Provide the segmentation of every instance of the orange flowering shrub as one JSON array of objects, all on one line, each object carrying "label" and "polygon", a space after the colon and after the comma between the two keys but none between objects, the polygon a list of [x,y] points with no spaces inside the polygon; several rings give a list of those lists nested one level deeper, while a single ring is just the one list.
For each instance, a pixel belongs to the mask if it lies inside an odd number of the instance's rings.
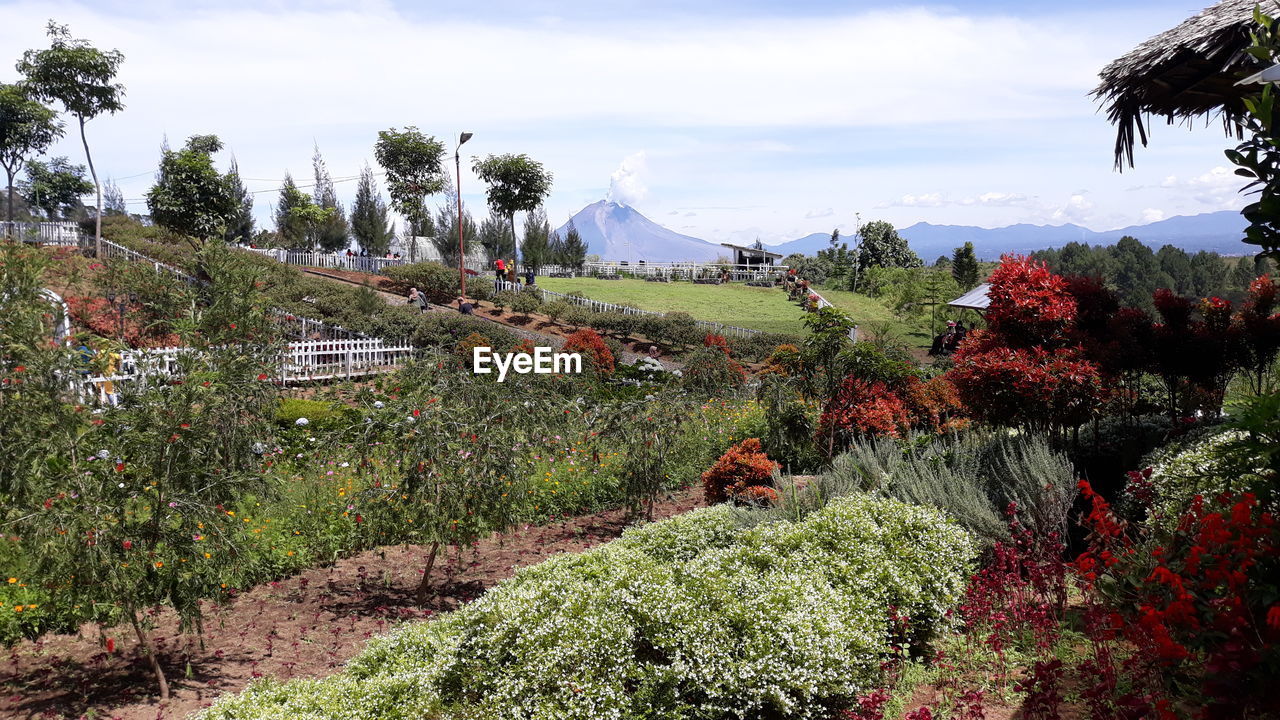
[{"label": "orange flowering shrub", "polygon": [[581,354],[585,365],[601,375],[608,375],[613,373],[615,366],[615,360],[612,353],[598,333],[590,328],[582,328],[568,337],[562,349],[563,352],[575,352]]},{"label": "orange flowering shrub", "polygon": [[767,495],[751,488],[766,488],[772,491],[772,475],[780,466],[765,454],[758,438],[748,438],[726,451],[702,476],[706,501],[710,504],[720,503],[737,496],[750,499]]},{"label": "orange flowering shrub", "polygon": [[799,348],[793,344],[782,344],[777,346],[767,359],[761,374],[772,373],[787,376],[799,374],[802,370],[802,363]]},{"label": "orange flowering shrub", "polygon": [[491,347],[491,340],[486,336],[477,332],[472,332],[462,340],[455,347],[455,353],[460,359],[464,366],[471,367],[474,347]]},{"label": "orange flowering shrub", "polygon": [[954,386],[946,376],[939,376],[927,381],[922,381],[914,377],[907,378],[904,388],[899,394],[906,406],[914,426],[941,432],[944,425],[953,415],[959,413],[963,408],[958,392]]},{"label": "orange flowering shrub", "polygon": [[911,427],[911,416],[900,396],[882,382],[869,383],[850,374],[841,384],[836,394],[824,409],[819,422],[819,445],[836,449],[843,447],[847,440],[857,435],[869,435],[899,437],[901,432]]}]

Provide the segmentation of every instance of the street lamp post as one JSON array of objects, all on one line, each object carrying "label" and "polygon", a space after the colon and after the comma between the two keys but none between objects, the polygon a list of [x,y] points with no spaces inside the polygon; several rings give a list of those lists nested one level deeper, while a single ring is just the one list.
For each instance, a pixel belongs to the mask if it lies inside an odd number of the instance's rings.
[{"label": "street lamp post", "polygon": [[129,304],[138,302],[136,293],[123,294],[118,295],[112,290],[107,295],[108,303],[118,312],[118,340],[123,342],[125,313]]},{"label": "street lamp post", "polygon": [[459,135],[459,140],[455,148],[455,159],[457,206],[457,216],[459,247],[459,262],[460,290],[461,296],[465,299],[466,295],[465,274],[465,254],[463,228],[463,220],[460,181],[460,147],[474,135],[468,132],[464,132]]}]

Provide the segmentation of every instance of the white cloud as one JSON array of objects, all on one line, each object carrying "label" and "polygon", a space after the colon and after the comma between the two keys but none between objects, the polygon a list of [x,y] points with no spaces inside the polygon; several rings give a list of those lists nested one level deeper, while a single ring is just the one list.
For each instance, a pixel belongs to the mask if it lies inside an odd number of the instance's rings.
[{"label": "white cloud", "polygon": [[832,208],[829,207],[824,209],[818,210],[816,209],[807,211],[804,216],[807,219],[815,219],[833,216],[835,213]]},{"label": "white cloud", "polygon": [[1157,222],[1165,219],[1166,216],[1163,210],[1155,208],[1145,208],[1142,212],[1142,219],[1143,223],[1148,223]]},{"label": "white cloud", "polygon": [[617,170],[612,173],[607,199],[618,203],[633,206],[644,199],[648,193],[648,189],[643,180],[642,176],[646,170],[645,151],[640,151],[625,158]]},{"label": "white cloud", "polygon": [[1080,224],[1088,221],[1095,205],[1083,195],[1078,193],[1070,196],[1066,204],[1054,211],[1049,218],[1054,221]]}]

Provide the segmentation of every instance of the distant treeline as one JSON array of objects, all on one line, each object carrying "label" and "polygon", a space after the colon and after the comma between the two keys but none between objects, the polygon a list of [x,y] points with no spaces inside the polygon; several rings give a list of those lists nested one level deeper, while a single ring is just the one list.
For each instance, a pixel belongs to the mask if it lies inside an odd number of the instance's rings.
[{"label": "distant treeline", "polygon": [[1033,253],[1033,257],[1045,261],[1056,274],[1098,276],[1118,294],[1123,304],[1153,310],[1152,297],[1156,289],[1167,288],[1183,296],[1200,298],[1216,296],[1238,303],[1245,295],[1249,283],[1261,274],[1275,271],[1275,264],[1265,259],[1256,259],[1251,255],[1239,258],[1225,257],[1212,252],[1200,251],[1193,254],[1168,244],[1154,252],[1135,238],[1126,235],[1114,245],[1108,246],[1072,242],[1059,249],[1042,250]]}]

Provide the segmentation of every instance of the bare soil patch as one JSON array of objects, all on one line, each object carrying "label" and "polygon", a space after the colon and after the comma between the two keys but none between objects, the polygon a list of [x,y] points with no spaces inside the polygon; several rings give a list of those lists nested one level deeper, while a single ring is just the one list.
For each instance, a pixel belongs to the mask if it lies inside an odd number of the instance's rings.
[{"label": "bare soil patch", "polygon": [[[241,592],[222,604],[207,603],[203,632],[196,636],[179,634],[175,614],[164,609],[152,618],[157,628],[154,634],[173,695],[169,701],[160,704],[153,675],[127,625],[101,630],[113,649],[100,639],[98,626],[85,626],[79,635],[52,635],[8,649],[8,661],[0,673],[0,718],[118,718],[122,720],[160,720],[186,717],[213,702],[220,695],[241,690],[256,677],[269,676],[282,679],[323,676],[336,672],[373,637],[401,622],[425,619],[470,601],[515,570],[560,553],[581,551],[616,538],[628,524],[625,510],[611,510],[541,526],[527,526],[511,534],[486,538],[470,548],[449,551],[433,574],[439,593],[428,606],[416,606],[414,595],[428,551],[422,546],[391,546],[369,551]],[[701,488],[690,488],[666,495],[653,507],[656,519],[673,516],[704,505]]]}]

